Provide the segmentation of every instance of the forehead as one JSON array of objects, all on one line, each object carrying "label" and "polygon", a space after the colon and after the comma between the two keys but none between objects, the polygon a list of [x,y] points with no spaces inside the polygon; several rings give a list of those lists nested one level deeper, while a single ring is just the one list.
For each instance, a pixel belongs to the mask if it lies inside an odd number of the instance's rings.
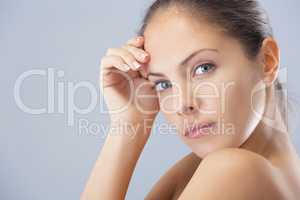
[{"label": "forehead", "polygon": [[189,16],[184,15],[182,11],[176,11],[166,12],[162,13],[160,10],[160,13],[153,17],[146,29],[144,34],[145,38],[144,49],[151,54],[151,59],[148,66],[154,71],[162,71],[161,66],[167,67],[168,66],[176,65],[191,53],[202,48],[210,48],[219,49],[223,48],[225,36],[221,29],[208,23],[203,20],[195,20]]}]

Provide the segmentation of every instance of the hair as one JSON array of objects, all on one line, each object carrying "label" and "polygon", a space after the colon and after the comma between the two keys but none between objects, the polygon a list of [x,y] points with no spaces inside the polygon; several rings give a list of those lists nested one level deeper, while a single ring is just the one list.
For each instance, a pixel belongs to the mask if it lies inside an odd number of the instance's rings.
[{"label": "hair", "polygon": [[[170,8],[183,8],[189,16],[196,17],[199,21],[204,19],[213,24],[218,26],[224,30],[224,33],[238,40],[242,45],[248,58],[253,59],[258,55],[263,42],[266,37],[274,37],[273,31],[267,14],[260,6],[257,0],[155,0],[147,10],[137,34],[139,35],[143,35],[147,26],[150,22],[154,15],[158,13],[158,11],[164,11]],[[278,101],[277,102],[280,109],[281,115],[288,130],[288,116],[286,104],[287,100],[287,93],[283,89],[286,85],[280,82],[277,77],[274,83],[275,93],[275,97]]]}]

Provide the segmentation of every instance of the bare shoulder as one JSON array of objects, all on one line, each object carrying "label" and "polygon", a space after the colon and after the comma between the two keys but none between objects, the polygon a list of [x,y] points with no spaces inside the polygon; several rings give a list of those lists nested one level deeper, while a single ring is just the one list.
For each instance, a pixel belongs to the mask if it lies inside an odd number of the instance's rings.
[{"label": "bare shoulder", "polygon": [[179,160],[172,166],[171,166],[166,173],[161,176],[159,180],[155,183],[150,191],[145,198],[146,200],[167,199],[174,199],[174,195],[183,187],[186,185],[196,170],[201,160],[199,157],[198,157],[193,153],[189,153],[189,154],[185,156]]},{"label": "bare shoulder", "polygon": [[237,148],[224,148],[224,149],[213,152],[207,155],[202,161],[184,190],[179,197],[179,200],[187,200],[195,198],[211,200],[218,199],[232,200],[239,199],[249,200],[256,199],[283,199],[281,188],[278,188],[278,173],[275,167],[265,158],[253,152]]},{"label": "bare shoulder", "polygon": [[273,167],[269,161],[262,156],[258,154],[244,149],[238,148],[226,148],[213,152],[209,154],[203,159],[202,165],[204,168],[206,164],[211,164],[217,162],[220,164],[222,163],[222,166],[226,167],[227,166],[232,167],[236,166],[237,167],[248,167],[250,163],[251,165],[255,164],[257,168],[251,168],[252,170],[251,171],[274,168]]}]

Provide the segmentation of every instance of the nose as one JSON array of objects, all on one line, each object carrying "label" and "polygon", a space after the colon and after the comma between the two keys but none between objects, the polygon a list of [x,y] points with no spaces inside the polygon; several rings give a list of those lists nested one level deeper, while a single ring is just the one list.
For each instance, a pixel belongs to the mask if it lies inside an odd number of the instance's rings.
[{"label": "nose", "polygon": [[191,105],[184,105],[184,107],[183,105],[179,111],[178,110],[178,115],[187,115],[185,116],[190,115],[196,113],[196,109],[195,106]]},{"label": "nose", "polygon": [[187,98],[189,99],[183,102],[182,103],[180,107],[177,112],[178,115],[185,116],[193,115],[197,113],[198,112],[198,108],[197,104],[198,104],[197,100],[193,98],[193,96],[192,95]]},{"label": "nose", "polygon": [[[195,115],[198,111],[198,105],[196,104],[200,103],[198,99],[194,96],[192,88],[183,88],[183,87],[182,84],[180,88],[181,90],[181,95],[177,96],[182,100],[179,100],[179,106],[178,104],[176,105],[180,107],[177,108],[177,115],[186,117],[190,115]],[[192,87],[190,86],[186,86],[187,87]],[[184,87],[185,85],[183,83]]]}]

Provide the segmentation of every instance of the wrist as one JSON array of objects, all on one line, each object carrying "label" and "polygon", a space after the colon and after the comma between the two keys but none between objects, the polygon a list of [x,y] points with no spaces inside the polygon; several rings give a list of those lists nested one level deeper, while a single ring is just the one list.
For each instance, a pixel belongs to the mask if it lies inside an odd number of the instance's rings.
[{"label": "wrist", "polygon": [[156,114],[150,115],[145,115],[134,113],[117,113],[115,114],[110,114],[110,120],[112,123],[123,124],[131,124],[133,125],[144,124],[146,125],[153,124],[156,116]]},{"label": "wrist", "polygon": [[135,118],[131,119],[127,118],[126,119],[122,118],[111,118],[110,125],[110,132],[115,135],[118,136],[122,136],[132,138],[140,137],[143,138],[147,138],[151,132],[152,127],[154,122],[154,119],[150,118],[151,119],[141,119]]}]

